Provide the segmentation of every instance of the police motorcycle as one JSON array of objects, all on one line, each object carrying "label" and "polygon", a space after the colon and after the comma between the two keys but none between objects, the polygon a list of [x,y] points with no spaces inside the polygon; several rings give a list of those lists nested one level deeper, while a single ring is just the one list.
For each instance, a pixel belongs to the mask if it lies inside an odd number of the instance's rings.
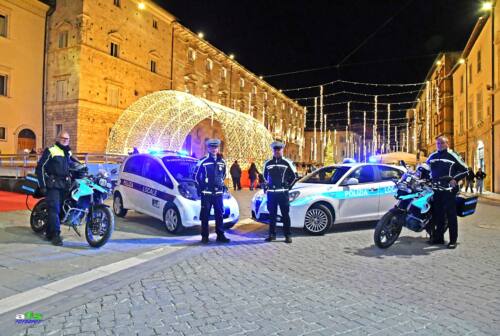
[{"label": "police motorcycle", "polygon": [[[452,191],[452,188],[448,185],[453,177],[447,176],[433,181],[430,177],[430,167],[426,164],[421,164],[416,171],[408,170],[396,183],[396,192],[395,196],[397,203],[394,208],[390,209],[378,222],[374,233],[374,243],[380,248],[387,248],[394,244],[401,232],[403,226],[415,232],[420,232],[425,229],[431,235],[432,221],[432,202],[435,189]],[[444,230],[446,232],[448,226],[446,222]]]},{"label": "police motorcycle", "polygon": [[[81,237],[79,227],[85,223],[85,237],[89,245],[96,248],[103,246],[110,238],[114,229],[114,217],[109,207],[103,203],[112,192],[112,186],[109,174],[105,171],[101,170],[94,176],[88,174],[88,168],[83,164],[77,164],[70,169],[71,186],[63,201],[60,214],[61,218],[61,225],[65,225],[72,229]],[[30,222],[32,230],[37,233],[44,232],[48,222],[48,206],[45,198],[42,198],[34,207],[31,213]],[[33,197],[38,198],[41,196],[35,192]],[[113,169],[112,174],[116,173]]]}]

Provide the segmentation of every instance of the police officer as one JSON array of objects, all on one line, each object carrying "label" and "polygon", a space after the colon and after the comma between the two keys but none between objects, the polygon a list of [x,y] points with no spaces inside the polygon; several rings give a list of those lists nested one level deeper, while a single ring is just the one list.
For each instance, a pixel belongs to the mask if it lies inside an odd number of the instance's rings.
[{"label": "police officer", "polygon": [[295,167],[291,161],[283,157],[283,150],[285,145],[282,142],[276,141],[271,144],[273,152],[273,158],[265,162],[264,167],[263,174],[266,181],[265,189],[267,194],[267,205],[270,215],[269,236],[264,240],[270,242],[276,240],[276,232],[277,210],[279,205],[282,217],[284,234],[286,243],[292,243],[291,235],[289,211],[289,190],[297,177],[297,172]]},{"label": "police officer", "polygon": [[[444,244],[444,230],[445,216],[448,221],[450,242],[449,240],[448,248],[453,249],[457,247],[458,229],[455,198],[457,189],[458,181],[466,176],[468,171],[467,167],[458,154],[449,149],[448,139],[444,136],[439,136],[436,140],[437,151],[431,154],[427,161],[431,169],[431,178],[437,185],[434,191],[433,218],[434,223],[430,243],[433,244]],[[454,190],[446,190],[447,187],[452,187]]]},{"label": "police officer", "polygon": [[59,246],[63,246],[63,241],[60,235],[60,218],[59,216],[61,207],[65,194],[69,190],[71,183],[69,173],[70,166],[76,159],[72,158],[71,150],[69,146],[70,137],[67,131],[61,131],[57,137],[56,143],[51,147],[45,149],[36,167],[36,173],[41,191],[45,195],[48,209],[48,221],[45,234],[47,239],[54,245]]},{"label": "police officer", "polygon": [[223,219],[223,194],[226,189],[224,182],[226,175],[226,164],[219,152],[220,140],[216,139],[209,139],[206,143],[208,150],[208,154],[198,161],[195,175],[195,179],[198,184],[199,192],[201,195],[201,210],[200,214],[201,224],[201,243],[206,244],[209,242],[209,229],[208,225],[210,212],[213,205],[216,224],[217,242],[229,243],[230,239],[226,238],[224,234]]}]

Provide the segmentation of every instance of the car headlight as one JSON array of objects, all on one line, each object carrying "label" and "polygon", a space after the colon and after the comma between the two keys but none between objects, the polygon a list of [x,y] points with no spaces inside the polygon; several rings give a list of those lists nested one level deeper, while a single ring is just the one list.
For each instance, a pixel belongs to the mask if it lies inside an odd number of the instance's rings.
[{"label": "car headlight", "polygon": [[300,191],[292,191],[290,192],[289,193],[289,202],[292,202],[297,199],[300,194]]},{"label": "car headlight", "polygon": [[197,191],[195,188],[191,188],[186,185],[182,184],[178,186],[178,189],[180,194],[185,198],[191,200],[198,200],[199,198]]},{"label": "car headlight", "polygon": [[260,191],[256,193],[253,197],[253,202],[262,201],[262,200],[265,196],[265,195],[263,191]]}]

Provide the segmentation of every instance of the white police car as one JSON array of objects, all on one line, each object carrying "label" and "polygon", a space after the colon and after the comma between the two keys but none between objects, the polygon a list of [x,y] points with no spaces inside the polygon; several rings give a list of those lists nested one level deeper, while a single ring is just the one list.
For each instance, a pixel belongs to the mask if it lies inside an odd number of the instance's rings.
[{"label": "white police car", "polygon": [[[194,158],[176,152],[160,151],[146,154],[135,154],[128,157],[121,166],[117,185],[114,192],[113,203],[113,209],[116,216],[124,217],[128,210],[134,210],[162,220],[168,232],[177,233],[186,227],[202,225],[199,217],[201,204],[193,177],[197,162]],[[225,193],[223,201],[224,207],[223,220],[225,228],[229,228],[236,224],[239,218],[239,209],[237,201],[229,193]],[[212,208],[209,223],[215,224]]]},{"label": "white police car", "polygon": [[[291,226],[301,228],[312,235],[320,235],[329,231],[334,223],[357,222],[376,220],[380,219],[388,210],[394,206],[395,181],[399,179],[406,170],[402,167],[382,164],[360,163],[350,163],[324,167],[317,170],[299,180],[289,192]],[[252,199],[252,217],[256,220],[263,223],[269,223],[266,194],[260,190]],[[278,224],[281,220],[278,207]]]}]

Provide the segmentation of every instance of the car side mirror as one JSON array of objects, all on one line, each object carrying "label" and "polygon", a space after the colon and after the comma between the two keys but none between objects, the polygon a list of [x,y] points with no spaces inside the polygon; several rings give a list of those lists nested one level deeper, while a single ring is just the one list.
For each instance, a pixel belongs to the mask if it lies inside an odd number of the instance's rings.
[{"label": "car side mirror", "polygon": [[348,179],[341,185],[346,186],[355,185],[359,184],[359,180],[355,178],[350,178]]}]

